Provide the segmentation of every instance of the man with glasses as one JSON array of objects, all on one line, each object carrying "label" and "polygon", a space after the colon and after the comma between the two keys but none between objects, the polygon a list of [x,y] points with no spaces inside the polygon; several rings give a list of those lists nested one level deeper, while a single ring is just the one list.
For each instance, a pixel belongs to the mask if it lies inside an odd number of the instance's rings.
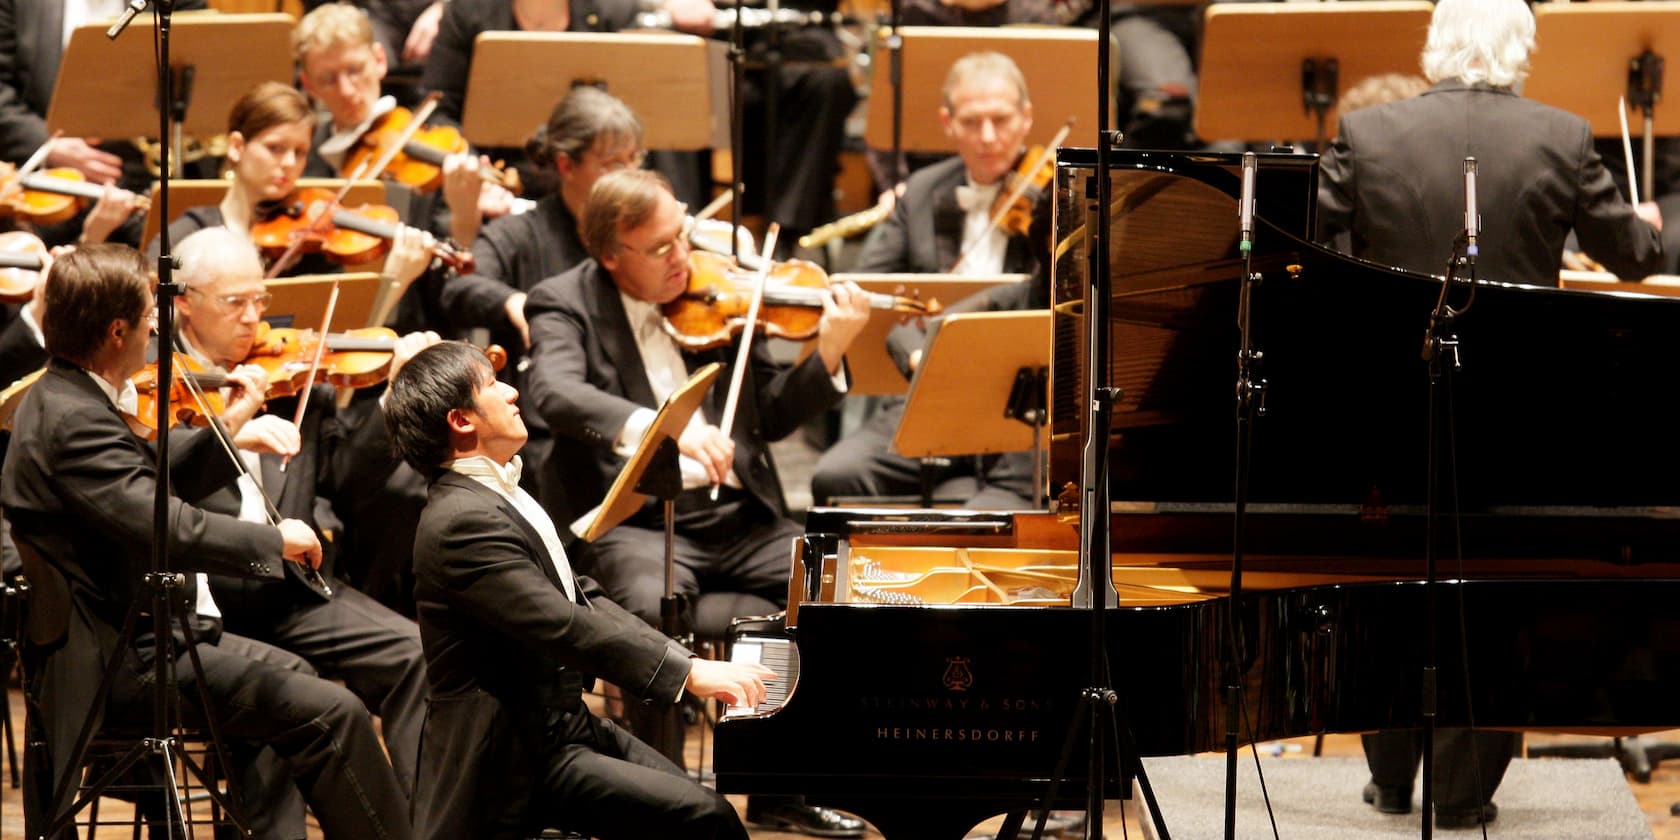
[{"label": "man with glasses", "polygon": [[[993,202],[1007,190],[1005,180],[1021,161],[1034,116],[1023,74],[1009,57],[993,51],[968,54],[954,63],[944,83],[940,121],[959,155],[914,172],[890,217],[871,231],[854,271],[874,273],[949,273],[962,255],[958,274],[977,276],[1033,272],[1038,264],[1027,237],[989,227]],[[823,454],[813,474],[813,496],[817,504],[826,504],[835,498],[912,494],[923,486],[923,463],[891,452],[890,444],[904,412],[902,397],[886,401],[861,426]],[[908,379],[920,358],[920,332],[895,330],[887,348]],[[961,478],[971,472],[962,460],[930,476],[936,484]],[[997,503],[1013,507],[1012,494],[1004,494]],[[954,491],[935,489],[940,496]]]},{"label": "man with glasses", "polygon": [[[591,259],[535,288],[526,304],[532,330],[531,402],[556,435],[543,480],[547,510],[557,523],[570,523],[601,501],[667,396],[683,384],[691,370],[712,362],[734,365],[736,346],[685,355],[662,327],[661,306],[687,291],[690,277],[687,215],[659,174],[633,169],[605,175],[594,184],[585,208],[581,233]],[[789,519],[767,442],[785,437],[838,399],[845,389],[844,353],[868,320],[868,299],[854,284],[844,282],[825,291],[816,351],[793,367],[774,363],[766,339],[755,340],[729,436],[721,431],[729,374],[724,373],[678,439],[684,489],[675,500],[675,591],[692,598],[704,589],[752,593],[777,604],[784,602],[790,566],[789,540],[803,530]],[[578,570],[596,579],[611,599],[650,625],[658,626],[664,583],[664,520],[659,507],[651,504],[578,553]],[[862,836],[862,823],[845,815],[792,802],[750,801],[748,820],[824,836]]]},{"label": "man with glasses", "polygon": [[[373,416],[352,429],[337,415],[332,388],[318,384],[298,425],[292,420],[298,398],[269,400],[268,411],[244,424],[234,440],[248,471],[196,502],[205,508],[251,521],[267,521],[270,502],[282,515],[307,523],[319,533],[327,554],[316,579],[299,568],[278,580],[211,576],[211,589],[227,630],[300,655],[324,676],[339,679],[380,718],[387,751],[405,794],[412,790],[422,722],[426,681],[417,625],[334,577],[334,533],[343,530],[328,502],[345,498],[351,479],[391,473],[395,466],[381,416]],[[249,357],[271,295],[264,288],[260,258],[249,240],[223,227],[201,229],[183,240],[175,252],[182,266],[177,275],[188,289],[177,301],[179,346],[184,353],[211,370],[230,370]],[[399,339],[391,364],[392,372],[436,336],[415,333]]]}]

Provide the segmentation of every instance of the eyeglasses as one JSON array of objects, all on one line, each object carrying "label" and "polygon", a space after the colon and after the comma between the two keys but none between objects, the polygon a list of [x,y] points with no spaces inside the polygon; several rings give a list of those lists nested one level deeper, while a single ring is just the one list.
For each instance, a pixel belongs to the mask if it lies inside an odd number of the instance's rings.
[{"label": "eyeglasses", "polygon": [[986,125],[990,124],[994,133],[1006,133],[1014,130],[1020,123],[1022,114],[1017,113],[1001,114],[961,115],[952,120],[962,134],[979,134]]},{"label": "eyeglasses", "polygon": [[640,249],[627,246],[623,246],[625,250],[638,254],[651,260],[662,260],[668,257],[679,244],[687,244],[695,228],[695,222],[692,217],[686,215],[686,204],[680,206],[684,215],[684,222],[678,234],[673,238],[664,242],[648,248]]},{"label": "eyeglasses", "polygon": [[195,289],[188,290],[215,301],[226,310],[234,312],[242,312],[247,307],[254,307],[258,313],[265,312],[272,301],[272,293],[264,292],[245,295],[230,295],[212,296]]},{"label": "eyeglasses", "polygon": [[349,65],[342,69],[327,73],[322,73],[311,76],[310,81],[319,88],[329,88],[337,86],[341,80],[356,83],[360,83],[372,75],[371,61],[364,60]]},{"label": "eyeglasses", "polygon": [[596,167],[604,174],[625,170],[641,169],[645,163],[647,155],[646,150],[639,150],[627,158],[622,156],[615,156],[611,157],[598,155],[593,152],[587,152],[586,155],[594,160]]}]

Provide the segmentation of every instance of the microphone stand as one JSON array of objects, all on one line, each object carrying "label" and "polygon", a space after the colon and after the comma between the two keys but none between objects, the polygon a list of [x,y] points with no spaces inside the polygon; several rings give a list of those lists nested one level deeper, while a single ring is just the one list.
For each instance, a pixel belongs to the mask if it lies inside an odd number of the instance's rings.
[{"label": "microphone stand", "polygon": [[[156,398],[156,465],[150,569],[142,578],[143,594],[132,602],[110,661],[106,664],[92,706],[52,794],[51,825],[43,836],[56,838],[73,825],[77,813],[92,803],[134,765],[152,755],[158,758],[169,787],[164,818],[166,829],[173,837],[176,825],[184,835],[188,830],[187,816],[174,767],[178,758],[242,835],[249,836],[248,824],[233,802],[234,774],[228,773],[229,796],[224,796],[208,779],[205,771],[180,751],[181,702],[175,671],[176,646],[170,623],[179,625],[205,714],[211,747],[224,770],[231,766],[219,733],[214,710],[205,687],[185,593],[188,589],[186,576],[169,568],[170,500],[169,422],[172,412],[168,383],[172,382],[174,326],[173,302],[184,290],[174,279],[170,237],[166,225],[161,225],[156,303],[159,389]],[[71,805],[67,799],[88,755],[98,717],[107,701],[115,678],[125,661],[124,651],[133,647],[140,608],[149,596],[154,662],[152,725],[148,735],[138,739]],[[153,0],[158,57],[157,71],[161,184],[157,211],[167,220],[170,176],[173,73],[170,62],[170,27],[175,0]],[[120,19],[107,30],[107,38],[116,39],[146,4],[146,0],[131,0]]]},{"label": "microphone stand", "polygon": [[744,103],[742,93],[745,70],[745,29],[743,17],[738,6],[731,32],[729,56],[731,70],[730,87],[731,189],[733,193],[732,209],[731,253],[739,262],[743,256],[740,248],[744,201],[744,188],[742,159],[744,155]]},{"label": "microphone stand", "polygon": [[[1432,838],[1434,797],[1433,784],[1438,695],[1438,597],[1437,552],[1440,410],[1444,395],[1450,398],[1451,376],[1461,370],[1455,322],[1473,304],[1475,288],[1475,259],[1478,254],[1477,233],[1479,226],[1475,188],[1476,162],[1473,157],[1465,158],[1466,216],[1464,253],[1460,256],[1455,242],[1435,308],[1431,313],[1421,355],[1428,367],[1429,386],[1426,447],[1426,497],[1425,662],[1422,670],[1420,708],[1424,746],[1422,754],[1421,837],[1425,840]],[[1464,306],[1456,309],[1449,304],[1450,292],[1462,267],[1471,290]]]},{"label": "microphone stand", "polygon": [[[1641,194],[1648,200],[1655,200],[1654,163],[1654,106],[1661,96],[1665,63],[1662,56],[1647,49],[1630,61],[1627,80],[1627,97],[1629,102],[1641,112],[1642,120],[1641,165]],[[1631,184],[1634,173],[1630,172],[1628,176]]]},{"label": "microphone stand", "polygon": [[906,163],[904,157],[902,136],[903,122],[903,76],[902,55],[903,41],[901,33],[902,0],[890,0],[890,33],[886,42],[890,62],[889,73],[892,90],[892,159],[893,171],[890,188],[895,190],[906,181]]},{"label": "microphone stand", "polygon": [[1258,377],[1258,367],[1264,355],[1254,348],[1251,322],[1253,291],[1262,278],[1252,268],[1255,190],[1257,159],[1252,151],[1242,155],[1242,191],[1239,203],[1240,249],[1242,268],[1237,315],[1239,334],[1236,391],[1236,439],[1233,553],[1229,592],[1228,645],[1226,668],[1226,766],[1224,810],[1224,838],[1231,840],[1236,837],[1237,774],[1242,701],[1242,671],[1246,659],[1241,626],[1242,575],[1245,546],[1245,524],[1255,419],[1264,415],[1265,380]]}]

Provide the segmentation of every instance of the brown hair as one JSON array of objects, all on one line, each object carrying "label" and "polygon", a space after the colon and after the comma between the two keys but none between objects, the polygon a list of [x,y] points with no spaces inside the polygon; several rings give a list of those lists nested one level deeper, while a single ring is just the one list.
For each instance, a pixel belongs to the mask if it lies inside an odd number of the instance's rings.
[{"label": "brown hair", "polygon": [[590,192],[583,214],[581,233],[586,250],[597,260],[618,252],[620,246],[619,237],[622,230],[638,228],[652,217],[658,205],[660,194],[670,192],[670,184],[664,176],[651,170],[627,170],[608,173],[597,180]]},{"label": "brown hair", "polygon": [[228,119],[228,132],[239,132],[247,141],[277,125],[307,121],[313,130],[315,114],[306,97],[298,90],[280,82],[268,81],[257,85],[237,100],[230,111]]},{"label": "brown hair", "polygon": [[1431,85],[1422,77],[1408,74],[1390,73],[1366,77],[1348,88],[1340,97],[1336,106],[1336,118],[1366,108],[1414,97],[1426,91]]},{"label": "brown hair", "polygon": [[581,86],[572,89],[556,104],[547,122],[527,144],[526,151],[533,163],[545,168],[553,166],[558,156],[563,154],[576,162],[601,139],[633,143],[639,150],[643,141],[643,126],[636,114],[624,103],[613,95],[592,86]]},{"label": "brown hair", "polygon": [[42,332],[48,354],[86,366],[96,356],[104,342],[110,323],[120,320],[134,325],[146,315],[151,278],[145,259],[132,246],[110,243],[96,243],[82,246],[56,259],[46,279],[43,294]]},{"label": "brown hair", "polygon": [[304,16],[292,31],[291,42],[294,60],[301,64],[308,52],[340,45],[352,45],[370,46],[375,43],[373,30],[367,11],[344,2],[334,2],[319,6]]}]

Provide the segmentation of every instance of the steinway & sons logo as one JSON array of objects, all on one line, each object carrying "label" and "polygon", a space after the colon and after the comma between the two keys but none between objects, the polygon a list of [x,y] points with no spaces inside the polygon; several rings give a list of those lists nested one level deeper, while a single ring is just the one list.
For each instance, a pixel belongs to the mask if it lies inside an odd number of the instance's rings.
[{"label": "steinway & sons logo", "polygon": [[943,676],[943,684],[948,690],[965,692],[971,687],[974,681],[973,675],[969,668],[969,659],[965,657],[947,657],[947,666]]},{"label": "steinway & sons logo", "polygon": [[946,691],[919,695],[884,695],[859,697],[862,723],[874,732],[875,740],[930,742],[965,742],[979,744],[1034,744],[1040,741],[1040,730],[1047,717],[1057,715],[1057,704],[1047,698],[991,694],[973,689],[987,684],[976,675],[972,658],[968,656],[948,656],[938,682]]}]

